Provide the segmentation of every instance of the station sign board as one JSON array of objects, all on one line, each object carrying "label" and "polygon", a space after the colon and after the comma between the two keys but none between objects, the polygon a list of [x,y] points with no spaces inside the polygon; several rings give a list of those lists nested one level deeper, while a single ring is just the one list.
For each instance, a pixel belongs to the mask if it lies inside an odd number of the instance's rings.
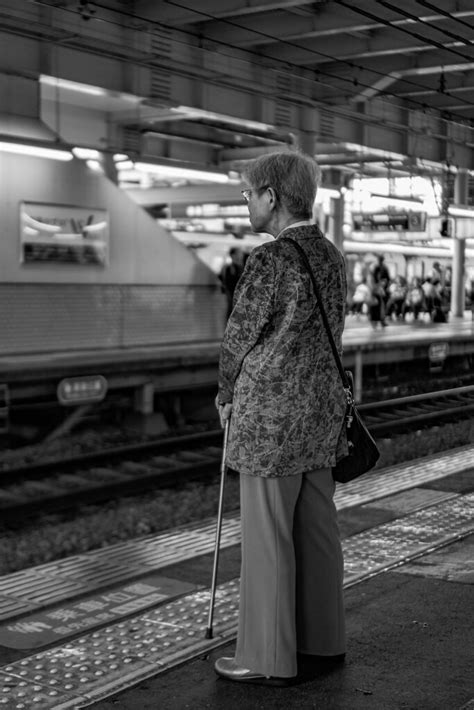
[{"label": "station sign board", "polygon": [[447,357],[449,353],[449,343],[445,342],[439,342],[430,344],[428,354],[429,359],[432,364],[439,364],[443,362]]},{"label": "station sign board", "polygon": [[424,232],[426,228],[427,217],[426,212],[383,212],[379,213],[353,213],[353,227],[354,231],[372,232]]},{"label": "station sign board", "polygon": [[106,395],[108,386],[107,381],[102,375],[88,375],[81,377],[76,377],[66,378],[60,381],[57,387],[57,398],[61,405],[68,406],[74,406],[83,404],[96,403],[102,401]]}]

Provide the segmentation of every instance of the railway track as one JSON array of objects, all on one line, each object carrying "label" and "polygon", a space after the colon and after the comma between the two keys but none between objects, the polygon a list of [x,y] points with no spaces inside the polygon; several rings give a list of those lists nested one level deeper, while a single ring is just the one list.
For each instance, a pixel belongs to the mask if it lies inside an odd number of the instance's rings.
[{"label": "railway track", "polygon": [[[5,525],[19,525],[32,516],[142,493],[148,490],[181,485],[191,480],[212,478],[218,471],[221,452],[222,430],[215,430],[185,436],[127,445],[59,460],[40,462],[0,471],[0,518]],[[474,414],[474,385],[459,388],[360,405],[360,410],[368,427],[375,437],[391,437],[397,434],[439,424],[466,419]]]},{"label": "railway track", "polygon": [[375,438],[387,437],[439,424],[462,420],[471,416],[474,411],[474,385],[467,386],[416,395],[367,404],[360,405],[359,409],[367,426]]}]

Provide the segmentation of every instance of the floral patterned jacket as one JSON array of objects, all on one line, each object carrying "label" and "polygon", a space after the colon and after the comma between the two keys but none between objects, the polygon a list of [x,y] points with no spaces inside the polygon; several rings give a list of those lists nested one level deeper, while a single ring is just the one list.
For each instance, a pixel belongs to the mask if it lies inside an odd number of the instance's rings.
[{"label": "floral patterned jacket", "polygon": [[342,255],[315,225],[305,225],[285,230],[281,237],[255,248],[250,255],[234,296],[234,304],[222,342],[219,367],[219,401],[233,403],[226,464],[240,473],[269,477],[293,475],[334,465],[337,458],[347,453],[344,422],[345,400],[342,385],[319,311],[308,272],[296,249],[281,238],[288,237],[298,242],[306,252],[317,281],[336,345],[341,353],[346,293],[345,263]]}]

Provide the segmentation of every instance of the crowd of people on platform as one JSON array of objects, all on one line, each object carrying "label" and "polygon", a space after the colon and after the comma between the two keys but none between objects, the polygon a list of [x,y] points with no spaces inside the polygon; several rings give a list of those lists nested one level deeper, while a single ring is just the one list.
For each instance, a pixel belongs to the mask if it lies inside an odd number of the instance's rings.
[{"label": "crowd of people on platform", "polygon": [[374,329],[379,325],[385,328],[392,320],[405,320],[407,314],[411,314],[414,321],[424,314],[428,314],[432,322],[446,322],[450,304],[451,292],[451,274],[449,269],[442,270],[438,262],[434,262],[430,271],[424,279],[414,276],[409,283],[404,276],[398,275],[392,279],[385,263],[384,256],[380,255],[361,282],[357,285],[350,301],[348,309],[349,313],[356,314],[366,313]]},{"label": "crowd of people on platform", "polygon": [[[409,280],[400,274],[392,278],[385,262],[384,256],[380,254],[367,270],[365,275],[348,296],[347,313],[359,316],[365,314],[373,328],[385,328],[390,322],[410,320],[416,321],[427,315],[432,322],[446,322],[450,308],[451,292],[451,271],[449,267],[444,270],[436,260],[425,277],[414,276]],[[227,302],[226,321],[232,309],[235,288],[243,272],[249,255],[243,248],[231,247],[219,275],[222,289],[226,296]],[[472,282],[470,292],[466,292],[466,305],[474,310],[474,282]]]}]

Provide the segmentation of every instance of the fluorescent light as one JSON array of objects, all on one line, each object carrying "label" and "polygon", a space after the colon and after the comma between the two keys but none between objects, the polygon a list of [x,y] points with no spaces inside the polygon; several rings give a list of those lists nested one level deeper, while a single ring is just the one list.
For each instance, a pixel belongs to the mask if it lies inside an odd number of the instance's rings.
[{"label": "fluorescent light", "polygon": [[266,123],[239,118],[226,114],[222,114],[197,108],[180,105],[179,106],[170,108],[171,112],[184,115],[191,120],[195,119],[212,120],[210,121],[220,122],[224,121],[239,128],[244,128],[250,130],[254,130],[267,132],[274,129],[274,126]]},{"label": "fluorescent light", "polygon": [[93,171],[99,173],[104,173],[104,170],[102,165],[100,161],[91,159],[87,159],[89,160],[86,160],[86,165]]},{"label": "fluorescent light", "polygon": [[371,195],[372,197],[381,198],[388,202],[393,202],[397,203],[399,202],[412,203],[418,205],[423,204],[423,199],[411,196],[404,196],[388,195],[377,193],[372,192]]},{"label": "fluorescent light", "polygon": [[134,163],[130,160],[123,160],[116,163],[116,167],[118,171],[131,170],[134,168]]},{"label": "fluorescent light", "polygon": [[448,214],[454,217],[458,217],[473,218],[474,220],[474,207],[466,206],[468,205],[462,206],[463,205],[455,206],[453,205],[448,207]]},{"label": "fluorescent light", "polygon": [[136,162],[134,165],[135,169],[141,172],[146,172],[164,178],[177,179],[202,180],[217,183],[228,183],[231,181],[228,175],[224,173],[214,172],[188,168],[184,168],[175,166]]},{"label": "fluorescent light", "polygon": [[65,89],[96,96],[104,96],[106,93],[104,89],[86,84],[67,80],[45,75],[40,75],[40,82],[44,84],[58,88]]},{"label": "fluorescent light", "polygon": [[373,252],[380,253],[399,253],[409,255],[421,255],[435,257],[451,257],[453,252],[452,244],[447,241],[447,248],[434,247],[430,246],[423,246],[384,242],[344,240],[343,245],[345,253],[369,253]]},{"label": "fluorescent light", "polygon": [[48,75],[40,75],[39,81],[45,85],[57,89],[67,90],[97,97],[110,98],[124,102],[124,101],[135,105],[140,104],[144,98],[132,94],[112,91],[101,87],[60,78]]},{"label": "fluorescent light", "polygon": [[126,154],[121,153],[117,153],[113,155],[113,158],[115,162],[121,162],[129,160],[129,156]]},{"label": "fluorescent light", "polygon": [[83,159],[100,160],[101,155],[99,151],[95,149],[86,148],[80,147],[76,147],[72,148],[73,154],[78,158]]},{"label": "fluorescent light", "polygon": [[0,141],[0,151],[2,151],[38,157],[58,160],[63,161],[68,161],[73,159],[73,155],[70,151],[34,145]]}]

